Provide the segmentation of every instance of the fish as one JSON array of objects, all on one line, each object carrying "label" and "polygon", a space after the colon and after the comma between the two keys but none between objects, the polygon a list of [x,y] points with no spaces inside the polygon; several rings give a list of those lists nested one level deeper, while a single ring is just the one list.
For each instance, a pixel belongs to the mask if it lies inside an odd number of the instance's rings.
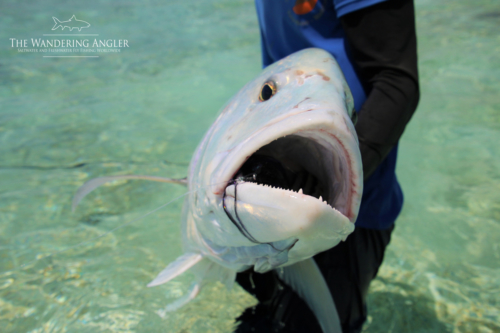
[{"label": "fish", "polygon": [[73,15],[69,20],[65,21],[61,21],[55,17],[53,17],[55,24],[51,30],[55,30],[59,28],[60,26],[63,31],[66,27],[67,28],[71,31],[76,28],[81,33],[81,29],[90,27],[90,23],[89,23],[85,21],[76,19],[75,15]]},{"label": "fish", "polygon": [[117,179],[146,179],[187,185],[188,189],[183,205],[181,221],[183,254],[165,268],[148,286],[153,287],[170,281],[188,270],[195,275],[195,281],[185,295],[158,312],[162,316],[177,309],[196,297],[204,285],[210,281],[220,281],[231,289],[237,273],[251,269],[260,274],[273,270],[304,299],[314,313],[324,332],[341,332],[339,318],[332,298],[323,276],[312,258],[316,254],[334,247],[353,231],[361,200],[363,177],[359,144],[354,125],[356,114],[351,93],[338,63],[327,51],[311,47],[295,53],[265,68],[260,75],[248,83],[224,106],[196,149],[189,166],[187,179],[173,179],[160,177],[133,175],[101,177],[89,181],[78,190],[73,200],[73,208],[91,191],[104,183]]}]

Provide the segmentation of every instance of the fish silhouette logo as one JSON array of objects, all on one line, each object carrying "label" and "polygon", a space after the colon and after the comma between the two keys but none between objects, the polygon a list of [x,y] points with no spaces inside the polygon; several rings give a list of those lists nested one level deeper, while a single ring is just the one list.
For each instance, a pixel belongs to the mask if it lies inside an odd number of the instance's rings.
[{"label": "fish silhouette logo", "polygon": [[82,29],[90,27],[90,23],[89,23],[85,21],[76,19],[75,15],[73,15],[69,20],[65,21],[61,21],[55,17],[53,17],[55,24],[51,30],[55,30],[59,28],[60,26],[63,31],[66,27],[67,29],[68,27],[71,32],[73,29],[78,29],[79,32],[81,32],[81,28]]}]

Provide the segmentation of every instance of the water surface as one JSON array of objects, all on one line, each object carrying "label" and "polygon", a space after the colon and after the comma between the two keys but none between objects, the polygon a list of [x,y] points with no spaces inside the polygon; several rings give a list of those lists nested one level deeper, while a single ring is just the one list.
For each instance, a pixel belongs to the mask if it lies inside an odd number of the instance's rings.
[{"label": "water surface", "polygon": [[[207,287],[195,301],[162,319],[156,312],[186,292],[192,277],[187,275],[155,289],[145,287],[166,264],[181,254],[179,236],[180,200],[139,221],[96,240],[56,254],[134,219],[185,193],[182,186],[138,181],[114,182],[90,194],[73,214],[70,201],[77,187],[93,177],[123,174],[145,174],[184,178],[192,152],[222,105],[260,70],[259,36],[253,1],[148,1],[144,2],[52,1],[37,2],[4,1],[0,6],[0,192],[0,327],[6,332],[231,332],[236,316],[256,301],[236,286],[231,292],[217,284]],[[500,145],[500,6],[494,1],[439,1],[416,1],[422,98],[418,110],[402,139],[397,173],[403,187],[406,201],[382,267],[369,295],[369,317],[364,332],[500,332]],[[9,38],[29,39],[52,33],[53,16],[66,20],[73,15],[92,24],[86,32],[107,39],[128,39],[130,47],[118,53],[99,54],[99,58],[44,58],[42,53],[21,53],[11,46]]]}]

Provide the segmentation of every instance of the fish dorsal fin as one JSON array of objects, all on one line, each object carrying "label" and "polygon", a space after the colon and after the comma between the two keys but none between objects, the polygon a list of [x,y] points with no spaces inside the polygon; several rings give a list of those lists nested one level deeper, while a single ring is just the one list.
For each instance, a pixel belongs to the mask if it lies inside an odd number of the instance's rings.
[{"label": "fish dorsal fin", "polygon": [[321,272],[313,259],[311,258],[289,266],[277,269],[279,277],[295,291],[308,305],[315,315],[324,333],[342,333],[339,317],[329,289],[325,281]]},{"label": "fish dorsal fin", "polygon": [[168,265],[165,269],[160,272],[156,278],[147,285],[148,287],[152,287],[160,285],[165,283],[171,280],[184,272],[196,264],[202,259],[202,255],[198,253],[185,253],[179,257],[173,262]]},{"label": "fish dorsal fin", "polygon": [[119,175],[117,176],[112,176],[100,177],[89,180],[78,189],[73,199],[72,206],[72,210],[73,212],[81,200],[87,195],[98,187],[106,183],[116,180],[128,180],[130,179],[147,180],[159,182],[181,184],[187,186],[187,178],[179,179],[175,179],[155,176],[137,175]]}]

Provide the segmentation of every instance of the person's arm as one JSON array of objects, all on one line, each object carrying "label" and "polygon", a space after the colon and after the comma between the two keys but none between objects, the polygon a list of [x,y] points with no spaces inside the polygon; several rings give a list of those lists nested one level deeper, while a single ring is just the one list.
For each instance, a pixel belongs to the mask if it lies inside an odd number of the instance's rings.
[{"label": "person's arm", "polygon": [[414,6],[412,0],[390,0],[344,15],[340,19],[345,32],[349,56],[367,92],[367,99],[361,108],[356,126],[359,139],[365,180],[369,177],[397,143],[416,108],[419,98],[419,92],[417,62],[417,46],[415,28]]}]

